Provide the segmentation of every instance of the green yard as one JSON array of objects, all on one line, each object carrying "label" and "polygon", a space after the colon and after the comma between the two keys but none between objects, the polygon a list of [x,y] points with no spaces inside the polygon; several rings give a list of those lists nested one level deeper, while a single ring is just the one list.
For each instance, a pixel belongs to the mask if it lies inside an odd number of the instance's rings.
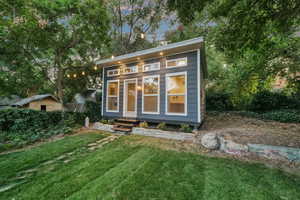
[{"label": "green yard", "polygon": [[[94,150],[88,150],[88,144],[100,140],[108,135],[92,133],[80,134],[82,135],[71,136],[24,151],[0,156],[0,199],[6,200],[11,199],[48,199],[135,199],[139,200],[144,199],[206,199],[250,199],[268,199],[273,200],[278,199],[289,200],[300,199],[300,177],[288,175],[280,171],[266,168],[258,164],[252,164],[226,159],[204,157],[196,154],[165,150],[138,143],[139,137],[135,136],[123,136],[116,140]],[[11,189],[4,189],[15,184]]]}]

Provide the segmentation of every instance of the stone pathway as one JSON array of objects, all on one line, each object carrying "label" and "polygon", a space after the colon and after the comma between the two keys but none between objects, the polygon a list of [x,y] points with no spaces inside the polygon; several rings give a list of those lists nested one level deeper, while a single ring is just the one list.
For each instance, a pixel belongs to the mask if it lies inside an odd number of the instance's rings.
[{"label": "stone pathway", "polygon": [[83,153],[88,153],[94,151],[115,140],[121,137],[121,135],[112,135],[96,141],[87,145],[87,146],[79,148],[71,152],[65,153],[51,160],[48,160],[44,162],[33,168],[24,170],[19,172],[16,177],[11,178],[9,184],[4,185],[0,187],[0,193],[4,192],[17,186],[21,184],[26,183],[28,178],[29,178],[36,173],[41,172],[48,172],[54,170],[56,166],[54,165],[61,163],[66,164],[74,160],[80,156],[77,156]]}]

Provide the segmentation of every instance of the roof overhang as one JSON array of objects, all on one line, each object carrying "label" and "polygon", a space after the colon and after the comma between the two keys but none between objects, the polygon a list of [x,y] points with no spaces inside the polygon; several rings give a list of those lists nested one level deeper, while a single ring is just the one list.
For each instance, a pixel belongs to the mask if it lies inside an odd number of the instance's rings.
[{"label": "roof overhang", "polygon": [[113,58],[104,59],[96,61],[97,66],[98,65],[107,65],[105,66],[117,65],[121,63],[139,62],[137,61],[142,60],[148,59],[175,54],[200,48],[203,41],[203,37],[197,37],[199,38],[194,38],[192,39],[166,45],[148,49],[118,56]]}]

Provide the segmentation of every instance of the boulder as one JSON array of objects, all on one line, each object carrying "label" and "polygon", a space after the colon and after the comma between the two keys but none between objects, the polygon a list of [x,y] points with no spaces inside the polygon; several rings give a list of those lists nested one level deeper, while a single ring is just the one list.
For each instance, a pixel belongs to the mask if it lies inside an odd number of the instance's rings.
[{"label": "boulder", "polygon": [[209,149],[214,150],[218,149],[220,145],[218,137],[216,133],[208,133],[204,135],[203,135],[201,139],[201,143],[204,147]]}]

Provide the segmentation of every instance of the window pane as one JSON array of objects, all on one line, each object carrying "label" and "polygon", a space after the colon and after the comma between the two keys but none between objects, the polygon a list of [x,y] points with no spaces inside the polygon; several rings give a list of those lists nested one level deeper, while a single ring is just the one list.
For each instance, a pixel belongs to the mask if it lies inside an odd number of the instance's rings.
[{"label": "window pane", "polygon": [[167,66],[170,67],[175,67],[176,65],[176,61],[167,61]]},{"label": "window pane", "polygon": [[158,94],[158,86],[159,84],[158,77],[148,77],[150,78],[145,78],[144,81],[144,94]]},{"label": "window pane", "polygon": [[186,60],[185,58],[181,59],[177,61],[177,66],[186,66],[187,65]]},{"label": "window pane", "polygon": [[185,96],[168,96],[168,112],[171,113],[184,113],[185,111]]},{"label": "window pane", "polygon": [[160,68],[160,64],[158,63],[154,63],[150,64],[144,65],[144,71],[148,71],[157,70]]},{"label": "window pane", "polygon": [[185,76],[183,75],[179,75],[175,76],[167,77],[167,88],[168,94],[185,94]]},{"label": "window pane", "polygon": [[158,96],[144,96],[144,112],[158,112]]},{"label": "window pane", "polygon": [[108,97],[108,110],[117,110],[118,108],[118,104],[117,99],[118,101],[117,97]]},{"label": "window pane", "polygon": [[108,96],[117,96],[118,94],[117,95],[118,91],[118,82],[112,82],[108,83]]}]

